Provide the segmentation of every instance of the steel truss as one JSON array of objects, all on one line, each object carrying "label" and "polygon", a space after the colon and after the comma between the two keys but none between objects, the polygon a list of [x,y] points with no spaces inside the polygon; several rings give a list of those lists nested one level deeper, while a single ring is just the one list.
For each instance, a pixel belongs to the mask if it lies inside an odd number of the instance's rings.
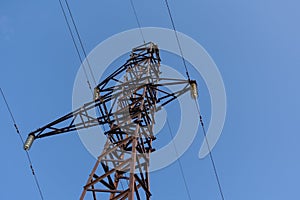
[{"label": "steel truss", "polygon": [[[120,199],[138,200],[143,198],[149,200],[151,196],[150,188],[149,169],[150,154],[155,150],[152,145],[153,141],[156,139],[153,132],[153,126],[155,122],[155,113],[164,106],[189,90],[195,81],[167,78],[160,78],[160,64],[159,49],[154,43],[150,42],[133,49],[128,61],[95,87],[94,94],[94,100],[85,104],[80,108],[30,133],[29,137],[36,139],[100,125],[109,125],[109,130],[105,132],[107,139],[104,149],[91,172],[82,192],[80,199],[85,199],[89,192],[94,200],[99,199],[109,199],[113,200]],[[166,87],[171,85],[177,85],[181,86],[179,90],[171,93]],[[29,149],[31,144],[25,147],[25,150]],[[95,116],[95,108],[98,114]]]}]

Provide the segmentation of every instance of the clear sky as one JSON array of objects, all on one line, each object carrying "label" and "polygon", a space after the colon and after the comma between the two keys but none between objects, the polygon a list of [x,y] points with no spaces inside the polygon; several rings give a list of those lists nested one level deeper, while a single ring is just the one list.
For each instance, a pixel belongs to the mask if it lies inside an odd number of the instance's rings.
[{"label": "clear sky", "polygon": [[[299,118],[300,109],[299,80],[300,53],[299,1],[293,0],[262,0],[242,1],[238,0],[220,1],[169,1],[172,10],[177,29],[193,38],[205,48],[215,61],[223,77],[227,94],[227,117],[222,135],[213,152],[226,200],[267,200],[300,199],[299,188],[300,170],[299,151],[300,153]],[[71,111],[73,82],[80,64],[60,9],[58,1],[2,1],[0,3],[0,86],[5,93],[23,136],[56,118]],[[82,188],[94,164],[95,160],[82,145],[77,134],[73,133],[45,139],[36,142],[30,151],[45,199],[78,199]],[[137,27],[135,19],[128,0],[118,1],[69,1],[87,52],[89,52],[99,43],[114,34]],[[38,200],[39,196],[22,147],[4,104],[1,98],[0,103],[1,156],[0,173],[1,178],[0,199],[29,199]],[[181,158],[192,199],[220,199],[216,182],[209,158],[198,160],[198,151],[203,138],[200,130],[190,149]],[[188,199],[177,162],[172,165],[151,174],[151,187],[154,199]],[[143,1],[134,1],[142,26],[151,26],[172,28],[163,0]],[[203,83],[200,87],[200,101],[206,125],[210,118],[209,97]]]}]

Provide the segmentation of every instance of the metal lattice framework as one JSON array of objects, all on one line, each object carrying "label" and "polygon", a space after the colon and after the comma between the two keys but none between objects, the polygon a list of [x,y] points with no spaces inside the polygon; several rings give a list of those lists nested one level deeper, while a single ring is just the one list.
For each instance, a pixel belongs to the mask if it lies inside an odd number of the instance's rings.
[{"label": "metal lattice framework", "polygon": [[[89,194],[94,200],[99,199],[127,199],[131,200],[136,199],[150,199],[151,195],[150,189],[149,170],[150,154],[155,150],[152,143],[156,139],[153,132],[153,126],[155,122],[155,113],[164,106],[189,90],[194,88],[196,85],[195,81],[167,78],[160,78],[160,64],[159,49],[154,43],[150,42],[133,49],[128,61],[95,87],[94,96],[94,100],[85,104],[80,108],[30,133],[24,147],[27,151],[35,139],[41,138],[54,135],[105,124],[109,126],[109,130],[105,132],[107,139],[103,150],[90,174],[87,182],[85,185],[80,199],[85,199]],[[170,85],[181,85],[180,90],[173,92],[169,92],[166,87]],[[94,108],[98,110],[98,115],[95,116]],[[121,80],[118,76],[123,76]]]}]

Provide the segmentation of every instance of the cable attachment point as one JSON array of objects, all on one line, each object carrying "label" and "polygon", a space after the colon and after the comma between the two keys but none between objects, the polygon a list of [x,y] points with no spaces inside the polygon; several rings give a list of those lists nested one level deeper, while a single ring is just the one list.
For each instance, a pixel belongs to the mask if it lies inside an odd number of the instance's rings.
[{"label": "cable attachment point", "polygon": [[34,142],[35,138],[35,136],[31,134],[29,135],[28,136],[28,137],[25,142],[24,145],[24,147],[23,147],[25,151],[29,151],[30,147],[31,147],[33,142]]},{"label": "cable attachment point", "polygon": [[94,96],[93,94],[94,98],[94,101],[98,100],[100,97],[100,92],[99,88],[95,87],[94,90]]},{"label": "cable attachment point", "polygon": [[197,99],[198,97],[198,89],[197,84],[195,80],[190,80],[189,82],[191,87],[190,90],[192,99]]}]

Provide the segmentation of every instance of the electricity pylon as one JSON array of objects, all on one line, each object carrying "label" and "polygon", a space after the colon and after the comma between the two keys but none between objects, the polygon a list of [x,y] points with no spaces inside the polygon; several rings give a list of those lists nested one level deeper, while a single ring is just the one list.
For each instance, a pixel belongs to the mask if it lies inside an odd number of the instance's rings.
[{"label": "electricity pylon", "polygon": [[[143,198],[149,200],[151,196],[149,175],[150,155],[155,150],[153,147],[153,142],[156,138],[154,135],[155,113],[179,96],[190,90],[193,98],[197,98],[197,86],[196,81],[170,78],[161,78],[159,49],[154,43],[150,42],[133,49],[127,62],[111,74],[95,87],[93,101],[86,103],[80,108],[30,133],[24,146],[24,150],[29,150],[34,140],[45,137],[100,125],[104,125],[109,126],[109,130],[104,133],[107,138],[103,151],[99,156],[93,168],[83,189],[80,199],[85,199],[89,194],[94,200],[99,199],[111,199],[109,200],[126,199],[131,200]],[[171,92],[166,88],[172,85],[177,85],[181,86],[179,90]],[[95,110],[96,108],[98,115],[93,114]],[[122,75],[121,79],[118,77]]]}]

